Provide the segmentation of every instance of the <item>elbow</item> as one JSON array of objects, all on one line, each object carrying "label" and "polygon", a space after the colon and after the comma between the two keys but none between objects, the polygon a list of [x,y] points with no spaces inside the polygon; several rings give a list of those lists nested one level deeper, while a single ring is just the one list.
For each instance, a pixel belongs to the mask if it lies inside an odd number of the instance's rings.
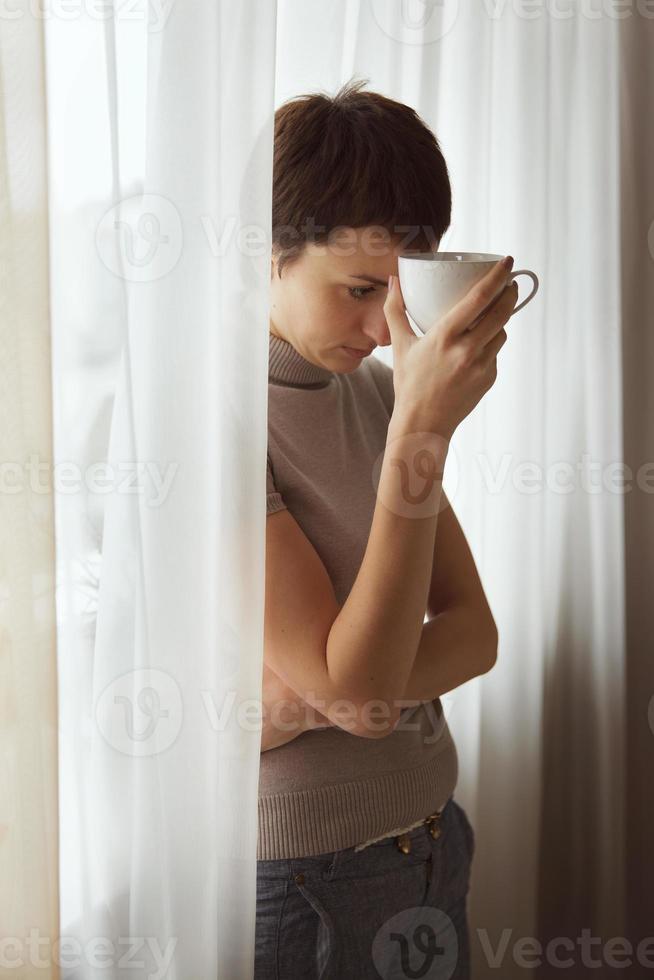
[{"label": "elbow", "polygon": [[388,721],[380,723],[373,728],[366,726],[359,726],[351,733],[356,735],[357,737],[376,740],[385,738],[394,733],[399,718],[394,721]]},{"label": "elbow", "polygon": [[360,692],[357,697],[350,691],[340,689],[333,692],[327,708],[321,706],[320,710],[326,714],[331,724],[357,737],[369,739],[381,739],[393,734],[400,720],[404,702],[398,703],[396,698],[390,697],[388,691],[370,690],[366,692]]},{"label": "elbow", "polygon": [[497,627],[492,619],[481,649],[481,669],[480,673],[487,673],[492,669],[497,661],[499,642],[499,635]]},{"label": "elbow", "polygon": [[468,638],[470,645],[473,676],[477,676],[489,672],[497,661],[499,641],[499,634],[497,625],[488,605],[481,606],[477,605],[467,611],[467,620]]},{"label": "elbow", "polygon": [[356,736],[369,739],[384,739],[394,732],[399,722],[401,714],[401,708],[381,699],[375,699],[358,706],[356,718],[356,723],[350,732]]}]

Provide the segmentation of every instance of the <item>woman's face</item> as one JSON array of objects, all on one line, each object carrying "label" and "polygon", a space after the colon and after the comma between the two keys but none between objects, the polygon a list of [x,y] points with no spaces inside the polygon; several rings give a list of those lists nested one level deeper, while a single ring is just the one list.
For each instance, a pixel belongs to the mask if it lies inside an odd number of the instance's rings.
[{"label": "woman's face", "polygon": [[271,288],[270,333],[288,342],[308,361],[334,372],[349,373],[357,369],[362,359],[348,353],[344,348],[355,348],[369,353],[377,346],[388,346],[391,339],[383,308],[387,293],[388,275],[398,275],[398,256],[402,239],[381,234],[380,229],[372,227],[339,230],[338,237],[325,244],[307,243],[300,257],[283,268],[281,280],[277,274],[276,256],[273,257]]}]

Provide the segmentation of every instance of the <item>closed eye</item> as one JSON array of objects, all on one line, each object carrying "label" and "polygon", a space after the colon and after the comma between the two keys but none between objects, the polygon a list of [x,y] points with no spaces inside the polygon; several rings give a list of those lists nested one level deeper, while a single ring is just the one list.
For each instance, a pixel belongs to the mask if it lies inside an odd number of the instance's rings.
[{"label": "closed eye", "polygon": [[374,287],[349,287],[349,292],[353,299],[358,300],[362,299],[365,294],[375,291]]}]

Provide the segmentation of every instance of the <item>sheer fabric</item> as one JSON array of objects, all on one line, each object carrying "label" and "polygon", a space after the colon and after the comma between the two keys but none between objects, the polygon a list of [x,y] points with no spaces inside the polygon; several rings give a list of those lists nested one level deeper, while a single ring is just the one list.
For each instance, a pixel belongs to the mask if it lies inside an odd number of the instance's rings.
[{"label": "sheer fabric", "polygon": [[[114,945],[114,961],[127,952],[119,937],[131,937],[140,967],[126,956],[116,976],[151,975],[167,966],[169,977],[251,977],[253,959],[258,777],[263,620],[268,304],[276,5],[253,2],[165,6],[163,24],[149,5],[148,20],[123,17],[48,21],[53,243],[53,316],[57,458],[79,460],[92,488],[59,499],[62,931],[82,944],[103,936]],[[63,975],[83,979],[97,974],[87,954]]]}]

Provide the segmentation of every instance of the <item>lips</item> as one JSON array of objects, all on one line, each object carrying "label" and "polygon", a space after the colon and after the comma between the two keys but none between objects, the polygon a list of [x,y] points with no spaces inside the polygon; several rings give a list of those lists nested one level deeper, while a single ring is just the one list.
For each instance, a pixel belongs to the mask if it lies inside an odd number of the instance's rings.
[{"label": "lips", "polygon": [[360,361],[369,356],[370,352],[368,351],[362,351],[358,349],[354,349],[347,347],[343,346],[343,351],[350,357],[356,360]]}]

